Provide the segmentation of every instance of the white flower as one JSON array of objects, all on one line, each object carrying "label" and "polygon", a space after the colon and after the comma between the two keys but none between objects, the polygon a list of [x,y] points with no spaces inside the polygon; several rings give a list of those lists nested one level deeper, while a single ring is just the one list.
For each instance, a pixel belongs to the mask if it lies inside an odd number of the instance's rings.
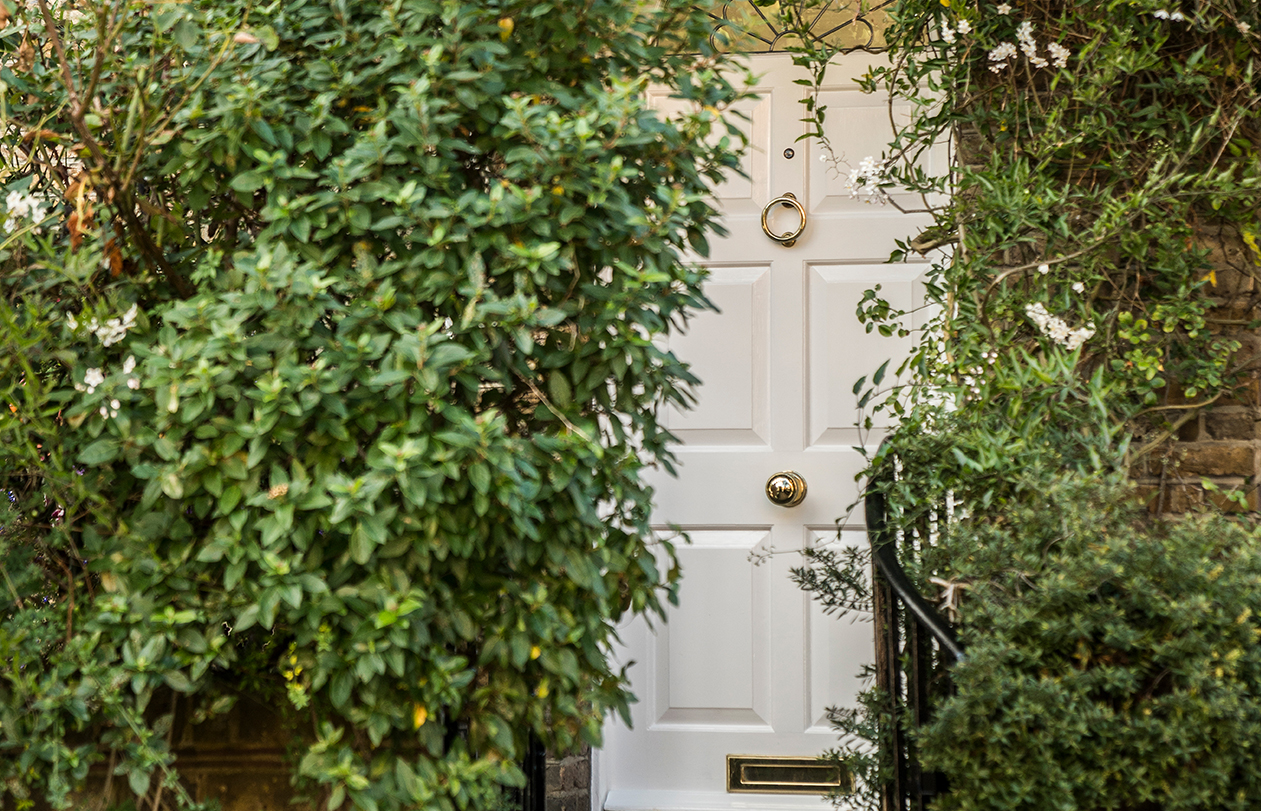
[{"label": "white flower", "polygon": [[1182,12],[1176,10],[1171,12],[1167,10],[1162,9],[1152,12],[1153,16],[1159,19],[1163,19],[1173,21],[1184,21],[1187,19]]},{"label": "white flower", "polygon": [[88,394],[94,393],[96,387],[102,384],[105,380],[105,376],[100,368],[90,368],[85,372],[84,381]]},{"label": "white flower", "polygon": [[121,340],[135,324],[135,320],[138,313],[138,305],[133,304],[121,317],[110,319],[102,326],[94,317],[88,324],[88,329],[96,335],[103,345],[107,347]]},{"label": "white flower", "polygon": [[1012,6],[1005,2],[997,5],[996,9],[995,9],[998,14],[1009,14],[1012,10]]},{"label": "white flower", "polygon": [[1003,42],[989,52],[988,58],[992,64],[988,67],[991,71],[996,73],[1009,65],[1011,59],[1015,57],[1017,53],[1016,46],[1008,42]]},{"label": "white flower", "polygon": [[1069,351],[1073,351],[1095,334],[1094,324],[1088,324],[1084,327],[1076,330],[1071,329],[1065,321],[1048,313],[1040,302],[1026,306],[1026,314],[1034,323],[1042,333]]},{"label": "white flower", "polygon": [[949,24],[943,24],[941,34],[942,40],[948,44],[954,44],[956,41],[956,32],[951,28]]},{"label": "white flower", "polygon": [[1046,59],[1037,54],[1037,45],[1032,36],[1033,24],[1029,21],[1024,21],[1018,26],[1017,35],[1021,50],[1034,66],[1040,68],[1046,67],[1048,63]]},{"label": "white flower", "polygon": [[121,404],[118,399],[112,399],[110,402],[110,406],[112,410],[116,411],[120,408]]},{"label": "white flower", "polygon": [[17,230],[20,220],[28,218],[38,225],[46,216],[42,203],[36,198],[25,192],[15,190],[6,195],[5,204],[8,214],[3,227],[5,233],[11,234]]},{"label": "white flower", "polygon": [[1069,49],[1057,43],[1048,43],[1047,48],[1051,55],[1051,61],[1054,66],[1058,68],[1066,68],[1070,53]]},{"label": "white flower", "polygon": [[1237,29],[1241,34],[1246,34],[1252,29],[1249,23],[1245,21],[1241,21],[1237,23]]},{"label": "white flower", "polygon": [[1076,282],[1071,285],[1072,290],[1077,293],[1084,293],[1085,288],[1084,283],[1080,282]]},{"label": "white flower", "polygon": [[1049,272],[1050,268],[1049,264],[1044,263],[1037,266],[1037,272],[1040,274],[1045,275]]},{"label": "white flower", "polygon": [[885,167],[885,161],[875,161],[874,157],[868,156],[855,168],[850,171],[847,188],[852,198],[858,198],[865,194],[869,199],[865,201],[869,203],[874,201],[883,204],[888,201],[889,196],[882,187],[890,182],[884,173]]},{"label": "white flower", "polygon": [[126,384],[129,389],[135,390],[139,389],[140,385],[140,381],[136,377],[131,377],[127,379]]},{"label": "white flower", "polygon": [[66,321],[71,330],[73,331],[78,329],[78,323],[73,313],[68,313],[66,317]]},{"label": "white flower", "polygon": [[136,361],[133,355],[129,355],[125,360],[123,364],[122,370],[124,374],[130,374],[135,369]]},{"label": "white flower", "polygon": [[956,29],[958,34],[963,35],[971,33],[972,29],[970,23],[966,20],[960,20]]}]

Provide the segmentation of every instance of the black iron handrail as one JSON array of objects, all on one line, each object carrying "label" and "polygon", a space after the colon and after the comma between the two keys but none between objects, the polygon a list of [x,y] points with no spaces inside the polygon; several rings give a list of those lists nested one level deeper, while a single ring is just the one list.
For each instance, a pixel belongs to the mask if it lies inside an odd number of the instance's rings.
[{"label": "black iron handrail", "polygon": [[892,484],[896,468],[888,457],[873,479],[863,502],[873,560],[873,609],[875,622],[876,682],[884,701],[881,717],[881,748],[887,747],[891,771],[881,790],[881,811],[927,811],[932,799],[947,790],[945,776],[922,769],[911,731],[930,722],[935,701],[951,692],[949,669],[964,658],[964,650],[950,624],[916,588],[901,564],[905,556],[915,556],[933,542],[934,527],[938,532],[950,516],[944,508],[910,526],[891,528],[883,485]]},{"label": "black iron handrail", "polygon": [[965,654],[952,627],[918,591],[908,578],[897,557],[896,545],[888,527],[886,502],[883,492],[869,491],[865,497],[864,504],[868,538],[876,565],[895,593],[913,614],[918,622],[926,628],[954,661],[961,661]]}]

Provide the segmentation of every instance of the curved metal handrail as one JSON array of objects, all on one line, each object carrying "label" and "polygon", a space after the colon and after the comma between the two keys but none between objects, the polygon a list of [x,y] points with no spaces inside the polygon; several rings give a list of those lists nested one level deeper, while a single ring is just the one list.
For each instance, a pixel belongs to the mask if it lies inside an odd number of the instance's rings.
[{"label": "curved metal handrail", "polygon": [[888,526],[886,501],[883,493],[869,489],[864,499],[864,504],[868,538],[873,554],[874,561],[889,585],[923,627],[927,629],[955,662],[962,661],[965,657],[964,648],[959,642],[953,628],[919,592],[907,576],[897,558],[895,545]]}]

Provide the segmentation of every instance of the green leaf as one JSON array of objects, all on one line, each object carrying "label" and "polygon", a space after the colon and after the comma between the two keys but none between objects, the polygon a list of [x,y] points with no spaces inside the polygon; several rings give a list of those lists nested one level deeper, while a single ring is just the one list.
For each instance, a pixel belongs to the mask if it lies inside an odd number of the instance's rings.
[{"label": "green leaf", "polygon": [[359,565],[366,565],[371,558],[376,545],[367,534],[362,523],[359,523],[352,533],[350,540],[350,552],[352,560]]},{"label": "green leaf", "polygon": [[568,381],[562,373],[558,371],[553,371],[548,377],[548,384],[549,394],[553,404],[560,408],[564,408],[570,404],[572,400],[572,390]]},{"label": "green leaf", "polygon": [[237,614],[235,622],[232,625],[234,632],[241,632],[253,626],[258,622],[260,610],[260,605],[255,603],[246,607]]},{"label": "green leaf", "polygon": [[883,380],[887,369],[892,359],[890,359],[881,364],[873,376],[872,380],[873,386],[879,386]]},{"label": "green leaf", "polygon": [[118,456],[120,449],[119,443],[111,438],[101,438],[90,444],[81,451],[78,456],[78,461],[86,465],[100,465],[111,461]]},{"label": "green leaf", "polygon": [[136,796],[141,797],[148,792],[151,780],[151,773],[143,771],[138,767],[133,767],[127,772],[129,785],[132,791]]},{"label": "green leaf", "polygon": [[176,670],[167,670],[163,675],[167,685],[177,692],[187,693],[192,691],[192,683],[182,671]]}]

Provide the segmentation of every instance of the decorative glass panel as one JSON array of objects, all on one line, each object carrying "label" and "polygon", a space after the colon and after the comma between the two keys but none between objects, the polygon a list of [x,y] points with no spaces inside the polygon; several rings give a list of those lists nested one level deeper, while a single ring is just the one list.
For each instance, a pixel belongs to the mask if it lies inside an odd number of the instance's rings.
[{"label": "decorative glass panel", "polygon": [[[859,50],[880,51],[886,47],[883,32],[888,23],[888,10],[895,0],[824,0],[801,12],[809,23],[810,37],[843,52]],[[746,53],[767,53],[787,50],[796,34],[785,33],[779,24],[780,2],[757,6],[752,0],[732,0],[728,2],[712,2],[707,12],[714,22],[712,41],[719,50]]]}]

